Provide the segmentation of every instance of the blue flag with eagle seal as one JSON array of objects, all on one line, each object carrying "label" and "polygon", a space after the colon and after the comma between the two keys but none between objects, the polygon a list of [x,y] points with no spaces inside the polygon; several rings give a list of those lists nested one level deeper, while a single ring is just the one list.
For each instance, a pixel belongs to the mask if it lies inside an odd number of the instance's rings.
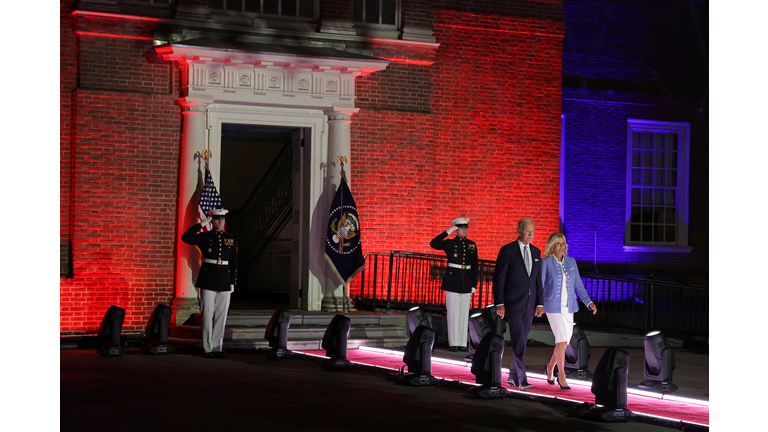
[{"label": "blue flag with eagle seal", "polygon": [[364,261],[360,237],[360,223],[355,202],[345,180],[343,174],[332,204],[329,215],[326,245],[326,258],[331,265],[332,269],[345,285],[357,274],[364,269]]}]

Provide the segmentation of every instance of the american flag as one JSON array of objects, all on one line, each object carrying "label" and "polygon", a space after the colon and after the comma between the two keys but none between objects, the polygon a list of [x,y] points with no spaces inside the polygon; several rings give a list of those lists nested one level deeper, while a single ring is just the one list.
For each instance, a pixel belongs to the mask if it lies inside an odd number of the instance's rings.
[{"label": "american flag", "polygon": [[[214,184],[211,173],[206,165],[205,172],[205,183],[199,202],[199,221],[201,222],[208,217],[207,211],[211,209],[223,208],[220,196]],[[210,224],[208,224],[202,228],[204,232],[210,230]]]}]

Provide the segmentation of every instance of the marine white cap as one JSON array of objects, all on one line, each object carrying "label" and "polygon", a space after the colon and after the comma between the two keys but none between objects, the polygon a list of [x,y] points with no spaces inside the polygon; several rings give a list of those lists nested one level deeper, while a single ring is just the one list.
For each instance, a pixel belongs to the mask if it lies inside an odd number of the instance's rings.
[{"label": "marine white cap", "polygon": [[452,219],[451,224],[458,227],[468,227],[468,225],[470,218],[457,218],[453,220]]},{"label": "marine white cap", "polygon": [[207,211],[207,214],[212,217],[224,217],[228,212],[228,210],[224,209],[212,209]]}]

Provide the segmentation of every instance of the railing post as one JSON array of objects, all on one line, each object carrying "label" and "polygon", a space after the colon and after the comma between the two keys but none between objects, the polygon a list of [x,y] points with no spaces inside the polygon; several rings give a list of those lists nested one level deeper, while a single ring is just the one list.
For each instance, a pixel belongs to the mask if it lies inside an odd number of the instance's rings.
[{"label": "railing post", "polygon": [[649,327],[646,328],[646,331],[654,330],[655,326],[655,301],[654,285],[652,281],[654,275],[649,275],[648,279],[649,279],[648,285],[649,299],[648,304],[649,310],[650,308],[648,317],[649,319],[648,323]]},{"label": "railing post", "polygon": [[378,259],[378,255],[374,255],[374,261],[373,280],[372,301],[373,309],[375,312],[376,306],[376,289],[377,277]]},{"label": "railing post", "polygon": [[394,251],[390,251],[389,274],[388,286],[387,297],[387,302],[385,312],[387,314],[391,314],[390,307],[391,290],[392,284],[393,263],[394,261]]},{"label": "railing post", "polygon": [[484,273],[485,266],[481,261],[479,264],[479,275],[480,281],[477,288],[479,294],[478,297],[478,308],[482,308],[483,289]]}]

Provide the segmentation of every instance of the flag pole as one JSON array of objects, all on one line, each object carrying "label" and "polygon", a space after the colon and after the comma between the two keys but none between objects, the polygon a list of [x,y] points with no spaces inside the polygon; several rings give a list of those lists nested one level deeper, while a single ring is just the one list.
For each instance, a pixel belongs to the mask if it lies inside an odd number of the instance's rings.
[{"label": "flag pole", "polygon": [[[340,176],[346,183],[346,178],[344,168],[344,164],[348,162],[347,157],[342,155],[337,156],[337,161],[340,166]],[[347,297],[347,281],[343,281],[343,293],[342,308],[342,312],[348,312]],[[343,238],[340,242],[342,249],[343,247]],[[342,194],[341,199],[342,207],[343,205],[343,196]]]}]

